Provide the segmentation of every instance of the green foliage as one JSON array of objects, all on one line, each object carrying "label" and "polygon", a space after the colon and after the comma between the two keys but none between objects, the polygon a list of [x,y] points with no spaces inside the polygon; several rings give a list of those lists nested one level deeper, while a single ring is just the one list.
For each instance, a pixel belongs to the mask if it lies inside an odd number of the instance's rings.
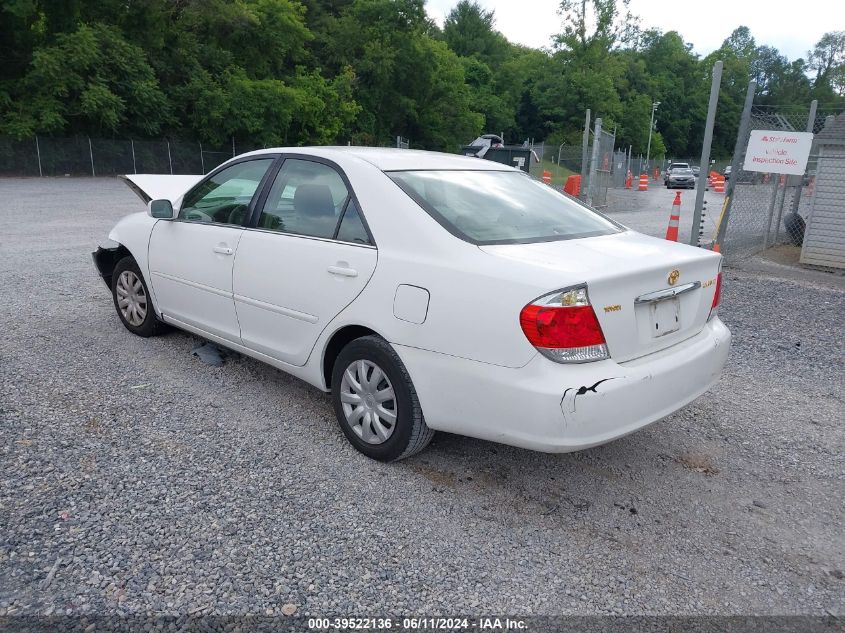
[{"label": "green foliage", "polygon": [[617,129],[617,144],[646,153],[652,104],[658,101],[651,155],[696,156],[700,151],[713,62],[723,60],[724,70],[714,136],[713,155],[730,154],[749,79],[757,81],[756,104],[805,106],[815,97],[827,108],[845,106],[845,31],[827,32],[803,59],[789,60],[775,48],[758,44],[747,27],[736,28],[718,50],[701,59],[679,33],[640,29],[625,0],[561,0],[561,29],[547,50],[513,45],[496,29],[495,14],[473,0],[458,0],[440,29],[426,14],[424,0],[123,0],[0,0],[0,134],[23,138],[36,134],[194,138],[210,144],[227,145],[233,137],[239,142],[264,146],[341,143],[391,145],[396,134],[411,139],[413,147],[454,150],[481,132],[503,133],[510,143],[530,138],[580,146],[585,108],[603,119],[605,129]]},{"label": "green foliage", "polygon": [[2,130],[20,137],[29,136],[37,132],[59,132],[69,129],[100,135],[110,135],[122,127],[140,135],[157,135],[169,115],[169,103],[141,49],[127,42],[115,28],[99,24],[94,26],[81,25],[75,32],[57,35],[54,45],[35,50],[28,72],[11,92],[13,106],[3,111]]},{"label": "green foliage", "polygon": [[492,67],[498,67],[508,58],[511,47],[506,38],[494,29],[495,23],[495,15],[493,11],[486,11],[476,2],[468,0],[460,0],[446,18],[443,29],[443,37],[449,48],[461,57],[474,57]]}]

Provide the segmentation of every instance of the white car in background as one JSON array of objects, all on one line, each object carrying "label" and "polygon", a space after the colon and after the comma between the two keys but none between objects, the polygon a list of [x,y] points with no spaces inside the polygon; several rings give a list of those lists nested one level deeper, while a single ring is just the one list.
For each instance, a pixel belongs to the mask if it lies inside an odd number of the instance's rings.
[{"label": "white car in background", "polygon": [[127,176],[131,186],[148,202],[148,211],[122,218],[93,257],[112,294],[119,317],[130,332],[149,337],[167,323],[263,361],[330,392],[340,427],[356,449],[382,461],[404,458],[424,448],[436,429],[542,451],[566,452],[602,444],[653,423],[696,399],[717,381],[728,354],[731,334],[718,317],[721,257],[716,253],[635,233],[507,165],[435,152],[351,148],[271,148],[233,158],[206,176]]}]

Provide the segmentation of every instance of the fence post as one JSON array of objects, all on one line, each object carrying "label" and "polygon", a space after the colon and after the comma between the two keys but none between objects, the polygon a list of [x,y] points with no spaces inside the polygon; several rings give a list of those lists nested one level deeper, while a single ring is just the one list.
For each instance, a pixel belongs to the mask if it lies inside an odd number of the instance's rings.
[{"label": "fence post", "polygon": [[172,175],[173,174],[172,161],[170,149],[170,144],[168,139],[167,141],[167,149],[169,164],[170,174]]},{"label": "fence post", "polygon": [[137,175],[136,159],[134,147],[134,140],[130,139],[133,165],[133,172]]},{"label": "fence post", "polygon": [[700,225],[706,185],[707,173],[705,166],[709,167],[710,155],[715,117],[718,101],[722,73],[723,61],[716,61],[713,67],[711,88],[705,126],[704,136],[700,162],[698,183],[697,184],[692,227],[689,244],[695,246],[699,245],[699,237],[695,228]]},{"label": "fence post", "polygon": [[589,141],[590,127],[591,111],[589,108],[586,110],[584,130],[582,140],[582,153],[581,176],[582,181],[581,186],[580,198],[585,201],[587,197],[588,173],[588,157]]},{"label": "fence post", "polygon": [[203,154],[202,145],[200,141],[199,144],[201,162],[201,166],[202,174],[206,174],[204,167],[204,158]]},{"label": "fence post", "polygon": [[[774,210],[778,195],[780,178],[776,176],[772,179],[774,184],[768,212],[767,228],[765,234],[764,233],[763,247],[767,249],[769,242],[769,237],[772,225]],[[783,193],[784,199],[786,194],[786,183],[784,180],[784,186]]]},{"label": "fence post", "polygon": [[[776,245],[779,235],[779,228],[783,214],[783,212],[787,188],[785,183],[783,194],[779,207],[777,215],[777,223],[775,237],[771,245]],[[799,197],[802,185],[800,184],[796,186],[795,197]]]},{"label": "fence post", "polygon": [[40,148],[38,138],[36,134],[35,139],[36,147],[38,164],[39,172],[39,177],[43,177],[42,167],[41,163]]},{"label": "fence post", "polygon": [[92,173],[92,177],[95,177],[94,161],[93,156],[92,142],[90,138],[88,136],[89,151]]},{"label": "fence post", "polygon": [[753,80],[749,82],[734,151],[731,162],[731,177],[727,183],[725,198],[722,211],[718,222],[716,236],[714,243],[714,250],[720,250],[729,220],[737,180],[739,176],[739,165],[746,147],[750,122],[751,111],[757,83]]},{"label": "fence post", "polygon": [[[791,214],[798,214],[803,187],[803,176],[799,176],[800,180],[796,186],[796,191],[791,206]],[[815,121],[817,111],[818,101],[814,99],[810,105],[810,109],[806,126],[805,131],[811,133],[814,131]],[[779,237],[779,231],[781,222],[782,212],[778,214],[775,238],[775,244]]]},{"label": "fence post", "polygon": [[596,191],[596,172],[600,149],[601,131],[602,119],[598,116],[595,121],[595,126],[593,140],[592,157],[590,162],[589,179],[589,189],[587,201],[588,206],[592,206],[593,201]]},{"label": "fence post", "polygon": [[236,154],[235,145],[235,139],[233,134],[232,139],[232,155],[234,158]]}]

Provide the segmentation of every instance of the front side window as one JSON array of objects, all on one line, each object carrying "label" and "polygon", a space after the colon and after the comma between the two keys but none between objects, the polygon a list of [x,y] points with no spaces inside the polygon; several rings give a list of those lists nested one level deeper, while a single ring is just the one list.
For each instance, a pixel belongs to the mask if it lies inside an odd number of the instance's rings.
[{"label": "front side window", "polygon": [[273,184],[258,220],[258,227],[301,235],[326,238],[334,238],[339,218],[349,198],[349,192],[343,180],[336,170],[325,164],[306,160],[286,159]]},{"label": "front side window", "polygon": [[503,244],[561,240],[610,234],[623,230],[620,226],[544,184],[533,180],[523,173],[512,171],[404,171],[387,173],[398,185],[445,228],[462,239],[477,244]]},{"label": "front side window", "polygon": [[237,163],[218,172],[203,182],[185,196],[178,217],[183,220],[229,224],[241,224],[246,217],[250,203],[261,181],[274,159],[266,158]]}]

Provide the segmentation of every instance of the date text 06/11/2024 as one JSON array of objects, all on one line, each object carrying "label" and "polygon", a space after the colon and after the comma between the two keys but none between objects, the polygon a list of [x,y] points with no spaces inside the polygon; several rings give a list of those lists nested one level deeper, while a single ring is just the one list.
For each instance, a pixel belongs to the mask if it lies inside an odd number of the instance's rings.
[{"label": "date text 06/11/2024", "polygon": [[455,631],[476,630],[526,630],[527,626],[526,622],[519,619],[492,617],[469,618],[463,617],[406,617],[402,618],[380,617],[346,617],[324,618],[314,617],[308,619],[308,628],[312,630],[385,630],[410,631],[421,630]]}]

